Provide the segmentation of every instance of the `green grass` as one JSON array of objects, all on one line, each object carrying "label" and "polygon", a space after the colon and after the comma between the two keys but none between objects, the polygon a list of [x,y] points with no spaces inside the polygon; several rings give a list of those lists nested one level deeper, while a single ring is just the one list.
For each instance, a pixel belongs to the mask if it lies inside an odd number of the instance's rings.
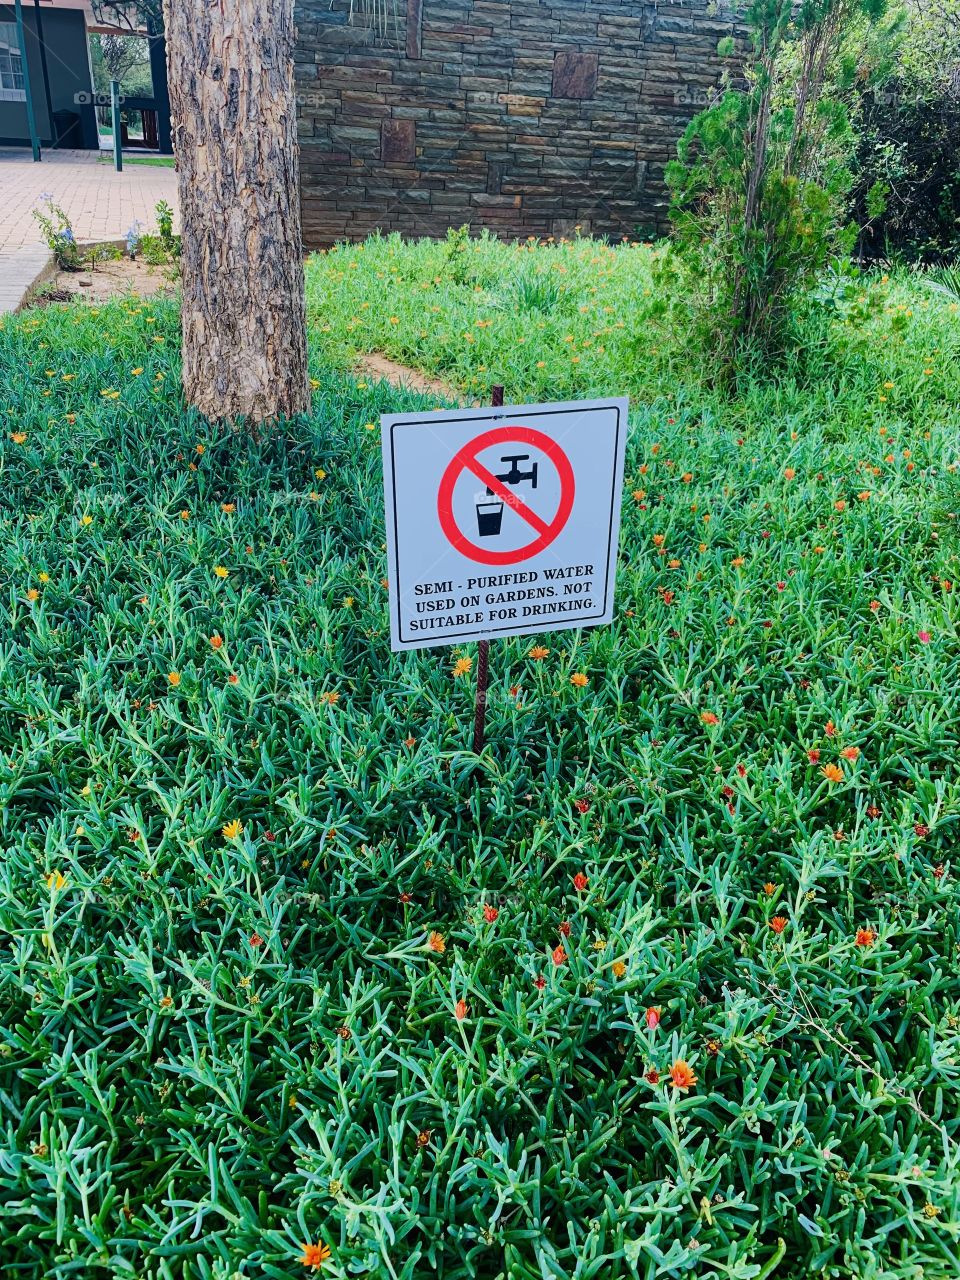
[{"label": "green grass", "polygon": [[[182,404],[173,303],[54,307],[0,322],[3,631],[0,640],[0,1084],[3,1277],[295,1278],[304,1242],[330,1245],[324,1275],[398,1277],[827,1277],[887,1280],[958,1275],[960,1012],[956,862],[960,701],[957,305],[905,278],[873,279],[810,306],[805,352],[776,380],[745,380],[736,399],[710,390],[682,339],[682,298],[657,286],[657,250],[580,243],[521,250],[488,242],[454,257],[445,246],[378,241],[313,259],[307,273],[316,396],[311,419],[259,444],[213,430]],[[627,391],[633,399],[616,623],[603,630],[545,636],[546,660],[527,656],[537,637],[494,645],[488,752],[480,769],[469,751],[472,683],[450,675],[458,650],[389,654],[377,415],[429,402],[349,375],[356,353],[377,349],[483,394],[502,381],[512,401]],[[673,1089],[667,1073],[681,1057],[698,1076],[689,1092]]]}]

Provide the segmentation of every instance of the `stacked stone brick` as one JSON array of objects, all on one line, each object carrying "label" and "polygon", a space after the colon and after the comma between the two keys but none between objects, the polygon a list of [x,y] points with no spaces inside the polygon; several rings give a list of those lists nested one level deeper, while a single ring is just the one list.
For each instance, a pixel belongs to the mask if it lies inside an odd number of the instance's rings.
[{"label": "stacked stone brick", "polygon": [[718,57],[718,42],[736,33],[734,9],[694,0],[386,0],[386,25],[369,17],[358,0],[297,0],[297,76],[304,242],[311,248],[363,237],[376,230],[435,236],[464,223],[509,237],[568,235],[579,225],[583,232],[618,238],[664,230],[667,200],[662,174],[688,121],[712,98],[730,61]]}]

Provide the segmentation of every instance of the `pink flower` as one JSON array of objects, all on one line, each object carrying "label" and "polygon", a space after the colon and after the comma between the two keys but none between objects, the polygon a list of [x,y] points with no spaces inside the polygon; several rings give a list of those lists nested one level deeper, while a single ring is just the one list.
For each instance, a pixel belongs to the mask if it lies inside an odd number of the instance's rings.
[{"label": "pink flower", "polygon": [[659,1007],[651,1007],[646,1009],[646,1021],[647,1025],[650,1030],[655,1030],[659,1024],[661,1019],[661,1011]]},{"label": "pink flower", "polygon": [[931,634],[921,629],[918,633],[918,638],[921,644],[928,644],[931,640]]}]

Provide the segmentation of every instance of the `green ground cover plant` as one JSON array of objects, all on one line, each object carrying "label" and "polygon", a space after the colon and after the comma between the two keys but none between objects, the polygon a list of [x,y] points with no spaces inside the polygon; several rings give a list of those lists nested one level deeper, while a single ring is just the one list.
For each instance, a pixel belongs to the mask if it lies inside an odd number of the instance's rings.
[{"label": "green ground cover plant", "polygon": [[[471,243],[451,270],[447,245],[379,240],[313,258],[307,276],[315,397],[311,418],[260,441],[215,431],[181,404],[176,304],[166,301],[56,306],[0,321],[0,559],[5,615],[0,641],[0,1204],[4,1280],[86,1277],[210,1280],[239,1276],[509,1277],[942,1278],[959,1274],[958,716],[958,303],[905,275],[828,278],[797,319],[805,340],[776,381],[744,380],[732,396],[708,388],[677,334],[684,299],[664,295],[664,247]],[[633,400],[615,625],[513,641],[493,646],[488,755],[470,754],[471,648],[390,656],[387,629],[378,413],[433,403],[350,372],[359,354],[375,351],[440,375],[478,397],[504,382],[508,401],[628,392]]]}]

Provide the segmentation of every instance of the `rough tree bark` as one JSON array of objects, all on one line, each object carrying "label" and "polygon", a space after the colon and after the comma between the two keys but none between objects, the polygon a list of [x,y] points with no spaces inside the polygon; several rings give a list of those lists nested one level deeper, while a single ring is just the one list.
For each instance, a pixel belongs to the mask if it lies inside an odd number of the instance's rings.
[{"label": "rough tree bark", "polygon": [[207,418],[260,422],[307,411],[310,399],[307,371],[299,184],[299,166],[293,74],[293,0],[165,0],[165,21],[174,146],[179,178],[183,290],[183,379],[186,396]]}]

